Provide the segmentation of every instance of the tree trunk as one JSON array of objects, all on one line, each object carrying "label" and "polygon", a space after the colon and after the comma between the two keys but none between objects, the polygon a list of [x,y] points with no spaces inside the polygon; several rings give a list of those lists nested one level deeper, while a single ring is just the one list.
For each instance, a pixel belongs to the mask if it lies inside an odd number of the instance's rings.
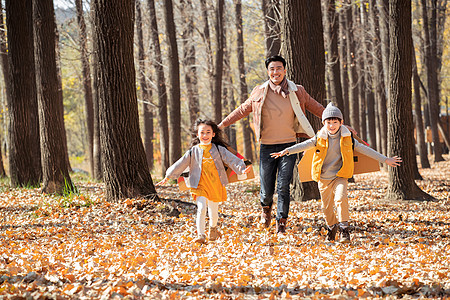
[{"label": "tree trunk", "polygon": [[178,48],[176,38],[176,28],[174,20],[173,7],[172,0],[164,0],[164,14],[166,26],[166,32],[168,40],[168,45],[170,84],[169,111],[169,125],[171,133],[169,136],[169,158],[170,164],[175,163],[181,156],[181,113],[180,90],[180,78],[179,65]]},{"label": "tree trunk", "polygon": [[434,158],[435,162],[443,161],[442,152],[437,123],[440,115],[439,99],[438,70],[436,64],[437,60],[436,35],[436,10],[432,8],[432,19],[429,21],[427,13],[427,0],[421,0],[423,25],[423,34],[425,53],[424,58],[425,64],[425,68],[427,75],[428,105],[429,107],[431,134],[432,132]]},{"label": "tree trunk", "polygon": [[215,62],[214,85],[213,110],[213,120],[218,124],[222,119],[222,88],[223,68],[224,46],[224,29],[223,31],[224,0],[217,0],[216,15],[216,40],[217,46],[215,58]]},{"label": "tree trunk", "polygon": [[387,131],[386,95],[384,91],[385,84],[383,72],[383,60],[381,55],[380,38],[380,34],[376,9],[376,0],[370,0],[369,5],[369,17],[372,35],[372,50],[373,56],[372,60],[373,78],[372,85],[375,95],[375,101],[377,104],[377,112],[380,143],[376,143],[373,140],[372,145],[379,144],[377,148],[379,152],[385,155],[387,154],[387,141],[386,137]]},{"label": "tree trunk", "polygon": [[357,64],[356,55],[356,49],[354,32],[355,30],[355,26],[353,20],[353,11],[356,5],[351,3],[351,0],[346,0],[346,4],[349,5],[346,12],[346,53],[348,66],[349,86],[349,105],[350,125],[358,132],[360,131],[359,116],[358,86]]},{"label": "tree trunk", "polygon": [[83,88],[85,100],[86,119],[88,138],[88,148],[87,150],[91,176],[94,177],[93,145],[94,135],[94,115],[93,100],[90,69],[88,53],[87,42],[87,36],[86,25],[84,17],[84,12],[83,7],[82,0],[76,0],[75,2],[77,14],[77,20],[79,29],[80,37],[80,50],[82,69],[83,84]]},{"label": "tree trunk", "polygon": [[182,15],[184,22],[184,27],[182,36],[183,44],[183,53],[185,81],[186,85],[189,113],[190,125],[192,128],[200,114],[199,103],[199,98],[197,82],[196,51],[193,38],[194,36],[194,24],[192,16],[193,12],[192,0],[181,0],[182,8]]},{"label": "tree trunk", "polygon": [[428,158],[426,145],[425,134],[425,130],[423,122],[422,113],[422,107],[420,89],[420,82],[415,55],[414,47],[413,46],[412,61],[412,71],[414,91],[414,115],[416,134],[416,145],[417,145],[421,163],[421,168],[430,168],[430,164]]},{"label": "tree trunk", "polygon": [[213,57],[211,43],[209,23],[208,13],[209,9],[207,4],[210,3],[205,0],[200,0],[202,15],[203,21],[203,25],[202,38],[205,43],[206,47],[206,53],[207,59],[206,63],[208,78],[209,76],[210,99],[214,99],[214,72]]},{"label": "tree trunk", "polygon": [[357,26],[354,31],[354,35],[359,36],[359,51],[356,51],[357,55],[358,66],[357,70],[358,76],[359,108],[360,131],[359,135],[363,140],[367,140],[367,122],[366,113],[368,102],[373,101],[373,95],[369,87],[370,77],[368,64],[367,51],[369,51],[366,38],[367,30],[366,32],[367,24],[367,14],[365,10],[365,4],[363,0],[358,8],[355,9],[355,17]]},{"label": "tree trunk", "polygon": [[133,55],[134,17],[135,0],[96,0],[92,2],[93,8],[93,27],[96,32],[97,39],[93,41],[98,49],[98,63],[97,68],[99,83],[99,95],[100,123],[102,158],[107,199],[114,201],[123,198],[131,198],[140,196],[149,197],[156,197],[156,191],[149,172],[144,149],[140,135],[137,99],[135,84],[135,72]]},{"label": "tree trunk", "polygon": [[379,27],[381,47],[381,57],[383,68],[382,68],[384,79],[385,86],[383,86],[384,90],[383,91],[388,98],[388,93],[389,71],[389,16],[388,18],[389,10],[389,0],[376,0],[377,4],[377,7],[379,15]]},{"label": "tree trunk", "polygon": [[340,59],[338,49],[338,36],[339,26],[338,17],[336,14],[336,0],[326,0],[324,10],[324,35],[328,42],[326,43],[327,49],[326,48],[327,56],[327,72],[330,84],[329,85],[329,97],[334,104],[344,113],[345,109],[344,101],[342,91],[340,68]]},{"label": "tree trunk", "polygon": [[346,9],[350,9],[348,7],[342,6],[341,7],[338,14],[339,26],[339,46],[338,50],[340,61],[340,75],[342,87],[342,93],[344,104],[344,110],[342,111],[344,118],[345,122],[350,122],[349,106],[349,89],[348,66],[346,52],[347,52],[346,33]]},{"label": "tree trunk", "polygon": [[[288,77],[295,82],[301,83],[312,97],[321,103],[326,96],[325,87],[325,66],[323,30],[321,11],[321,5],[319,1],[315,1],[311,2],[306,0],[297,1],[285,0],[283,7],[283,39],[286,45],[285,52],[288,67]],[[305,200],[314,199],[319,199],[320,195],[317,187],[317,183],[311,182],[302,184],[299,180],[298,176],[298,172],[294,171],[293,182],[291,185],[292,195],[294,199],[301,199]],[[316,131],[320,126],[320,121],[317,117],[313,117],[311,113],[307,112],[307,116]]]},{"label": "tree trunk", "polygon": [[395,168],[389,167],[389,175],[388,190],[386,196],[387,199],[401,200],[430,200],[434,198],[421,190],[414,181],[413,166],[413,160],[415,160],[410,149],[414,146],[413,137],[413,126],[411,100],[412,50],[411,15],[411,2],[408,0],[391,0],[389,7],[390,26],[389,31],[390,40],[389,83],[389,108],[388,121],[390,125],[388,128],[388,151],[389,155],[397,155],[402,157],[403,161],[401,165]]},{"label": "tree trunk", "polygon": [[280,0],[262,0],[262,6],[264,18],[265,49],[265,58],[276,55],[279,55],[281,47],[281,33],[280,22],[281,24],[280,15]]},{"label": "tree trunk", "polygon": [[169,135],[167,109],[167,96],[164,71],[162,62],[162,58],[159,39],[159,34],[156,16],[156,13],[154,0],[148,0],[148,8],[150,17],[151,37],[151,46],[153,47],[154,55],[153,63],[156,73],[157,78],[158,96],[159,101],[158,104],[158,117],[160,133],[161,168],[161,176],[164,177],[167,169],[169,168]]},{"label": "tree trunk", "polygon": [[14,187],[25,186],[39,186],[42,176],[39,130],[38,107],[36,92],[32,13],[32,2],[24,0],[8,0],[5,4],[7,13],[6,18],[8,45],[8,61],[10,69],[9,75],[10,79],[10,101],[8,101],[9,123],[9,165],[11,184]]},{"label": "tree trunk", "polygon": [[42,163],[43,181],[42,193],[70,193],[76,191],[69,175],[69,168],[66,158],[66,152],[64,146],[64,124],[63,115],[61,111],[61,101],[58,89],[58,85],[55,44],[55,34],[56,28],[53,4],[53,0],[33,0],[33,12],[34,42],[37,96],[38,101]]},{"label": "tree trunk", "polygon": [[[0,0],[0,51],[2,71],[4,80],[5,88],[6,99],[6,103],[11,103],[11,89],[10,74],[7,50],[6,32],[5,27],[3,15],[3,10],[2,3]],[[2,143],[0,138],[0,178],[6,177],[6,173],[4,168],[3,159],[1,148]]]},{"label": "tree trunk", "polygon": [[139,62],[138,64],[139,68],[138,77],[140,85],[141,91],[143,114],[143,122],[144,126],[143,130],[144,142],[144,148],[145,150],[147,162],[150,172],[153,168],[153,113],[151,105],[152,93],[148,86],[146,76],[146,71],[145,54],[143,33],[142,22],[142,13],[141,4],[140,0],[135,0],[136,10],[136,27],[138,42],[138,58]]},{"label": "tree trunk", "polygon": [[[241,103],[243,103],[247,100],[248,96],[248,89],[246,81],[245,61],[244,56],[243,26],[242,25],[242,7],[241,0],[235,0],[236,23],[237,35],[237,49],[238,65],[239,73],[240,95]],[[244,157],[250,160],[254,160],[252,148],[251,130],[248,117],[244,117],[241,122],[244,144]]]}]

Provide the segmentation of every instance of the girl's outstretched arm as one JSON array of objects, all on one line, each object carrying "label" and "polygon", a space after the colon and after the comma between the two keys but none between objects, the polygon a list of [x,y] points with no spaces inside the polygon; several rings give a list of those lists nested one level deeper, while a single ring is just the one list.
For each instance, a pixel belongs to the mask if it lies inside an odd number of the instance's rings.
[{"label": "girl's outstretched arm", "polygon": [[165,184],[169,179],[170,178],[165,177],[165,178],[156,184],[155,186],[160,186]]}]

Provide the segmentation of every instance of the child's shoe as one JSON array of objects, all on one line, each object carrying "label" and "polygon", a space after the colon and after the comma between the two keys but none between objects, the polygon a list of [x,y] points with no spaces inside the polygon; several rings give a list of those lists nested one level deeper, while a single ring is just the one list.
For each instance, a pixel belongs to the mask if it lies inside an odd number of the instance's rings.
[{"label": "child's shoe", "polygon": [[347,227],[342,229],[341,230],[341,237],[339,241],[341,243],[350,243],[351,241],[350,236],[349,227]]},{"label": "child's shoe", "polygon": [[217,240],[217,239],[222,237],[222,235],[219,231],[217,227],[210,227],[209,234],[209,239],[210,241],[214,241]]},{"label": "child's shoe", "polygon": [[193,240],[194,243],[205,244],[206,244],[206,238],[205,234],[200,234],[197,238]]},{"label": "child's shoe", "polygon": [[329,241],[335,241],[336,235],[339,228],[338,224],[335,224],[330,227],[328,225],[327,232],[328,230],[326,240]]}]

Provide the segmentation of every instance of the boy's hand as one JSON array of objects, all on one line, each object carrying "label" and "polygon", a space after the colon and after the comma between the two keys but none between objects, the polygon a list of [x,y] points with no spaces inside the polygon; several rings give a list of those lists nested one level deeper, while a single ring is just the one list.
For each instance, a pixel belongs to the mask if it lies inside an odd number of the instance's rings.
[{"label": "boy's hand", "polygon": [[385,163],[386,163],[391,166],[394,167],[399,166],[402,161],[402,159],[398,156],[394,156],[394,157],[386,159]]},{"label": "boy's hand", "polygon": [[165,178],[156,184],[155,186],[160,186],[166,183],[169,179],[166,177]]},{"label": "boy's hand", "polygon": [[270,153],[271,157],[276,158],[283,156],[289,153],[288,152],[286,149],[280,152],[271,153],[271,155]]},{"label": "boy's hand", "polygon": [[248,165],[244,171],[244,173],[249,173],[251,169],[251,168],[250,164],[249,167]]}]

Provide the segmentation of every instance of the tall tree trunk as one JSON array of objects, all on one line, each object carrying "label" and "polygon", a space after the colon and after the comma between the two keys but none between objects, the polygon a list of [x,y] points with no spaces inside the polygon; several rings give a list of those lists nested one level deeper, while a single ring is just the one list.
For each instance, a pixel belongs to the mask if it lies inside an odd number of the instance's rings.
[{"label": "tall tree trunk", "polygon": [[223,15],[224,17],[224,0],[217,0],[216,15],[216,40],[217,46],[215,60],[214,86],[213,109],[213,118],[215,122],[219,123],[222,119],[222,89],[223,67],[224,45]]},{"label": "tall tree trunk", "polygon": [[145,53],[143,32],[142,23],[142,13],[141,4],[140,0],[135,0],[136,10],[136,24],[138,43],[138,64],[139,68],[138,77],[141,89],[142,104],[143,112],[143,125],[144,147],[146,155],[147,165],[148,163],[149,170],[153,170],[153,113],[151,105],[152,93],[148,86],[146,76],[146,72]]},{"label": "tall tree trunk", "polygon": [[182,8],[182,15],[184,22],[184,27],[182,36],[183,44],[183,55],[184,65],[183,63],[188,102],[190,126],[193,127],[194,124],[200,113],[199,104],[199,98],[197,82],[196,51],[193,38],[194,36],[194,22],[192,17],[193,11],[192,0],[181,0]]},{"label": "tall tree trunk", "polygon": [[200,0],[202,14],[203,24],[203,31],[201,32],[202,38],[205,43],[206,47],[206,52],[207,60],[206,65],[208,77],[209,77],[210,99],[214,99],[214,71],[213,56],[212,52],[210,32],[208,12],[209,11],[208,6],[208,2],[205,0]]},{"label": "tall tree trunk", "polygon": [[338,36],[339,26],[338,17],[336,14],[336,0],[326,0],[324,10],[324,35],[328,42],[326,43],[327,61],[327,69],[328,77],[330,82],[329,87],[329,97],[334,104],[344,113],[346,109],[344,102],[342,91],[340,68],[340,59],[338,49]]},{"label": "tall tree trunk", "polygon": [[36,92],[35,65],[34,56],[32,10],[32,2],[25,0],[8,0],[5,4],[7,13],[6,20],[8,43],[8,61],[10,69],[9,75],[10,79],[10,101],[8,101],[9,123],[9,166],[11,183],[13,187],[26,186],[38,186],[42,180],[41,159],[41,155],[39,131],[38,106]]},{"label": "tall tree trunk", "polygon": [[434,198],[421,190],[414,181],[413,166],[413,160],[415,160],[415,154],[413,158],[410,149],[414,146],[413,137],[413,126],[411,101],[412,49],[411,16],[411,2],[408,0],[391,0],[389,6],[389,16],[391,21],[389,31],[390,41],[389,80],[389,108],[388,121],[390,125],[388,128],[388,151],[389,155],[398,155],[403,158],[403,163],[399,167],[393,168],[389,167],[389,175],[388,190],[386,196],[389,199],[400,200],[429,200]]},{"label": "tall tree trunk", "polygon": [[279,55],[281,47],[281,31],[280,24],[281,26],[280,13],[280,0],[262,0],[262,6],[264,18],[265,47],[265,57],[271,57],[269,56]]},{"label": "tall tree trunk", "polygon": [[415,55],[414,47],[413,46],[412,63],[412,71],[414,91],[414,116],[416,132],[416,142],[418,149],[419,154],[422,168],[430,168],[430,164],[428,158],[426,144],[425,136],[425,132],[422,115],[422,107],[420,89],[420,82]]},{"label": "tall tree trunk", "polygon": [[349,86],[349,105],[350,125],[358,132],[360,131],[359,116],[358,86],[358,82],[356,53],[355,36],[354,37],[355,26],[353,20],[353,12],[356,6],[356,5],[351,3],[351,0],[346,0],[346,5],[349,5],[346,12],[346,46],[347,54],[346,52],[348,66]]},{"label": "tall tree trunk", "polygon": [[76,0],[77,20],[79,28],[80,34],[80,50],[82,69],[83,83],[83,87],[85,100],[86,120],[88,135],[88,158],[90,166],[90,172],[92,177],[94,177],[93,145],[94,135],[94,115],[93,100],[90,69],[88,53],[87,46],[87,36],[86,25],[84,17],[84,12],[83,7],[82,0]]},{"label": "tall tree trunk", "polygon": [[155,5],[154,0],[148,0],[148,8],[150,17],[151,37],[151,43],[154,53],[153,64],[156,72],[158,92],[158,117],[160,132],[161,169],[161,176],[164,177],[166,171],[169,167],[169,135],[167,109],[167,92],[161,52],[160,46],[158,26],[157,23]]},{"label": "tall tree trunk", "polygon": [[[246,81],[245,61],[244,56],[243,26],[242,25],[242,7],[241,0],[235,0],[236,23],[237,35],[237,49],[238,65],[239,73],[240,95],[241,103],[243,103],[247,100],[248,96],[248,89]],[[253,160],[252,142],[251,135],[251,130],[248,117],[242,119],[241,123],[244,142],[244,156],[248,159]]]},{"label": "tall tree trunk", "polygon": [[66,152],[64,146],[64,124],[63,115],[61,111],[61,100],[58,89],[58,85],[55,44],[55,35],[56,29],[53,2],[52,0],[33,0],[33,13],[34,43],[36,74],[37,100],[38,98],[40,133],[43,181],[42,193],[64,193],[76,191],[69,175],[69,168],[66,158]]},{"label": "tall tree trunk", "polygon": [[[2,71],[4,80],[5,88],[6,99],[6,103],[11,103],[11,89],[10,74],[7,50],[6,32],[5,27],[3,15],[3,8],[0,0],[0,51]],[[6,177],[6,173],[4,168],[3,159],[1,148],[2,143],[0,138],[0,178]]]},{"label": "tall tree trunk", "polygon": [[339,26],[339,46],[338,50],[340,61],[340,75],[342,87],[342,94],[344,101],[344,105],[345,109],[342,112],[344,116],[344,120],[346,120],[346,122],[350,122],[349,103],[349,87],[348,68],[347,57],[346,52],[347,54],[346,31],[346,14],[347,16],[346,10],[350,8],[342,5],[340,9],[338,14]]},{"label": "tall tree trunk", "polygon": [[360,127],[359,135],[363,140],[367,139],[367,122],[366,116],[367,102],[370,96],[371,90],[367,88],[369,77],[367,62],[367,58],[366,29],[366,18],[364,1],[361,1],[359,8],[357,6],[354,11],[355,26],[353,36],[359,36],[358,44],[356,42],[355,52],[357,56],[358,91],[359,115],[358,116]]},{"label": "tall tree trunk", "polygon": [[156,191],[149,172],[144,149],[140,135],[137,99],[135,84],[135,72],[133,54],[134,19],[135,5],[134,0],[94,0],[92,4],[93,10],[93,26],[97,38],[94,42],[98,50],[98,63],[97,68],[99,83],[99,96],[100,122],[102,158],[107,199],[114,201],[123,198],[143,196],[148,197],[156,196]]},{"label": "tall tree trunk", "polygon": [[430,118],[430,124],[433,141],[433,149],[435,162],[444,160],[442,156],[442,151],[437,124],[440,116],[438,77],[438,72],[436,64],[437,63],[436,32],[436,10],[432,8],[432,16],[431,20],[428,19],[427,8],[427,0],[421,0],[423,25],[423,34],[425,53],[424,57],[425,63],[425,68],[427,75],[428,102]]},{"label": "tall tree trunk", "polygon": [[388,17],[389,11],[389,0],[376,0],[377,4],[378,14],[379,12],[379,24],[381,47],[381,55],[383,68],[382,68],[384,79],[385,84],[384,88],[384,92],[387,100],[388,96],[388,92],[389,72],[389,15]]},{"label": "tall tree trunk", "polygon": [[164,14],[166,26],[166,32],[168,39],[168,45],[170,84],[169,111],[169,122],[171,133],[169,136],[169,158],[170,164],[175,163],[181,156],[181,125],[180,78],[179,64],[178,49],[176,37],[176,28],[174,20],[173,7],[172,0],[164,0]]},{"label": "tall tree trunk", "polygon": [[[380,34],[376,9],[376,0],[370,0],[369,5],[369,17],[372,35],[372,51],[373,55],[372,59],[373,75],[372,87],[375,94],[375,101],[377,104],[377,111],[379,134],[379,138],[380,142],[377,148],[379,151],[385,155],[387,154],[387,141],[386,137],[387,131],[387,113],[386,115],[387,108],[386,95],[384,91],[385,84],[383,70],[383,60],[381,55]],[[375,141],[372,141],[373,145],[375,145]]]},{"label": "tall tree trunk", "polygon": [[[311,2],[306,0],[298,1],[285,0],[283,7],[283,39],[286,43],[285,52],[288,67],[288,77],[295,82],[301,83],[312,97],[321,103],[326,96],[325,85],[325,65],[323,31],[320,0]],[[298,172],[294,172],[293,182],[291,186],[293,198],[306,200],[313,199],[319,199],[320,195],[317,186],[316,182],[300,183],[298,176]],[[307,116],[316,131],[320,126],[320,120],[307,111]]]}]

